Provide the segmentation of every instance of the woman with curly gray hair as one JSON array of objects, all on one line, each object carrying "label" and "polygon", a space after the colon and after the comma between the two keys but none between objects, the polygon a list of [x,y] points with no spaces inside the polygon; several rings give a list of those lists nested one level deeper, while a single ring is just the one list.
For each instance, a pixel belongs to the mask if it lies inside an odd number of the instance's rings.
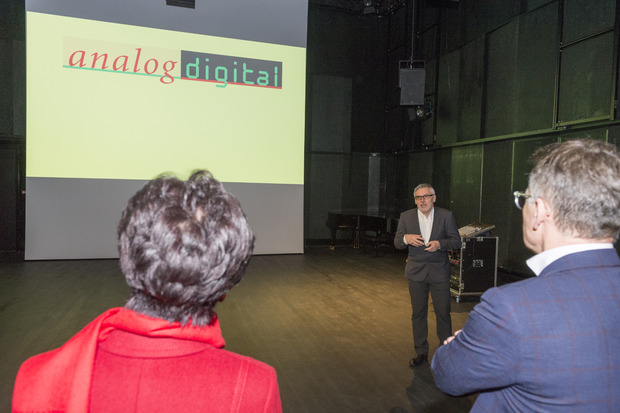
[{"label": "woman with curly gray hair", "polygon": [[208,171],[197,171],[186,182],[170,176],[163,176],[151,181],[130,199],[118,226],[120,265],[132,293],[124,308],[113,308],[98,317],[60,348],[31,358],[21,366],[14,386],[13,412],[55,411],[78,412],[168,412],[172,411],[247,412],[281,412],[281,403],[275,370],[262,362],[224,350],[224,343],[214,306],[242,279],[252,254],[254,237],[238,201]]}]

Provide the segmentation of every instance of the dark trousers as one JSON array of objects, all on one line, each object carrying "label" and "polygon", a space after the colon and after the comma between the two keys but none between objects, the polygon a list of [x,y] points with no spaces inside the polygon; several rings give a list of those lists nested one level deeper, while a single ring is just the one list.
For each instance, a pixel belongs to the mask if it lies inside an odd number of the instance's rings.
[{"label": "dark trousers", "polygon": [[452,335],[452,328],[450,312],[451,305],[450,288],[449,281],[438,283],[429,282],[428,278],[424,281],[416,281],[408,280],[411,300],[412,312],[412,324],[415,353],[428,355],[429,351],[428,336],[428,307],[429,291],[431,297],[436,317],[437,333],[441,345],[446,339]]}]

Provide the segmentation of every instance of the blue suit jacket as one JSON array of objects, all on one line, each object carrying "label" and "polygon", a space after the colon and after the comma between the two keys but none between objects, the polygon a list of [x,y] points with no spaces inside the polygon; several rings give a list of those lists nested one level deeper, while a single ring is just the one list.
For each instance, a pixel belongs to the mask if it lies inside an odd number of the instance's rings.
[{"label": "blue suit jacket", "polygon": [[404,243],[403,238],[405,234],[421,234],[417,209],[411,209],[401,213],[394,241],[395,248],[402,249],[408,247],[408,258],[405,270],[405,276],[414,281],[423,281],[428,274],[431,282],[448,282],[450,271],[447,251],[461,248],[461,240],[456,222],[452,212],[442,208],[434,207],[434,217],[429,241],[436,240],[440,242],[441,250],[432,253],[424,250],[425,247],[415,247]]},{"label": "blue suit jacket", "polygon": [[618,412],[620,408],[620,259],[614,249],[603,249],[567,255],[552,263],[537,277],[488,290],[470,314],[462,332],[450,343],[439,348],[431,361],[437,387],[446,393],[457,395],[481,392],[471,411],[516,412]]}]

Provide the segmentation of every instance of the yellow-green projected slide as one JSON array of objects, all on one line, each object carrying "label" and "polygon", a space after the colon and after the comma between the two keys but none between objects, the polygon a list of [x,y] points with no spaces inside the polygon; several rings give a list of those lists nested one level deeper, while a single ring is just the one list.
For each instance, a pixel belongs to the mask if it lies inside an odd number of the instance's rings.
[{"label": "yellow-green projected slide", "polygon": [[150,179],[166,170],[185,178],[193,169],[208,168],[221,181],[254,183],[303,184],[305,77],[305,48],[246,41],[28,12],[27,19],[27,177],[114,179]]}]

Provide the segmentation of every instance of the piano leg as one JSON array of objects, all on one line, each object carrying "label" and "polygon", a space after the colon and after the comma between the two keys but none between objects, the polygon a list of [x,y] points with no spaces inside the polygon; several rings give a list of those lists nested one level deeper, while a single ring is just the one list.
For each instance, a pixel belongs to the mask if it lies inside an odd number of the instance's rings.
[{"label": "piano leg", "polygon": [[335,250],[336,236],[337,229],[336,228],[332,228],[331,231],[331,243],[329,247],[331,251]]}]

